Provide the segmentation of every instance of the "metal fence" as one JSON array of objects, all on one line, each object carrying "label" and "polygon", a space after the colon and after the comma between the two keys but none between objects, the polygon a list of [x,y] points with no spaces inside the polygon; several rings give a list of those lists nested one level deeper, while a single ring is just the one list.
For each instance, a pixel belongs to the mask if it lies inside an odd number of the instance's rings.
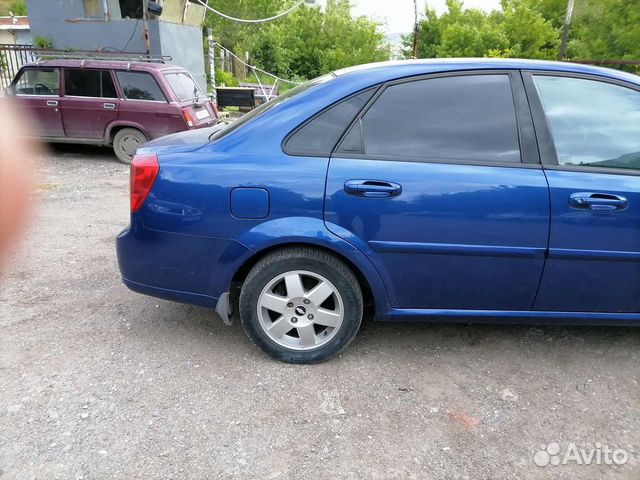
[{"label": "metal fence", "polygon": [[36,49],[33,45],[22,45],[0,44],[0,89],[4,90],[10,83],[20,68],[26,63],[34,62],[37,60]]}]

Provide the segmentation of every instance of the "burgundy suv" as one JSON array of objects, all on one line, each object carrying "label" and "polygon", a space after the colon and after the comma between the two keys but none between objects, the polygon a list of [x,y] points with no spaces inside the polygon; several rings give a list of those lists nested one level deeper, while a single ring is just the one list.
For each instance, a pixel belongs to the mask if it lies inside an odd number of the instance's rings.
[{"label": "burgundy suv", "polygon": [[5,93],[15,97],[18,102],[30,110],[40,126],[40,137],[45,141],[113,146],[114,151],[120,161],[129,163],[138,147],[149,140],[175,132],[210,126],[218,122],[218,113],[215,106],[202,91],[187,71],[175,65],[158,63],[88,60],[51,60],[23,66]]}]

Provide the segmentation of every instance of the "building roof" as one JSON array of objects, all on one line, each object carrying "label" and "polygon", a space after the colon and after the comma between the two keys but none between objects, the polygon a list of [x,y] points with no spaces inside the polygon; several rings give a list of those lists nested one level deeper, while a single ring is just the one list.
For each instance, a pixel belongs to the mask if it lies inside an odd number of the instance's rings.
[{"label": "building roof", "polygon": [[0,30],[29,30],[30,28],[29,22],[27,16],[0,16]]}]

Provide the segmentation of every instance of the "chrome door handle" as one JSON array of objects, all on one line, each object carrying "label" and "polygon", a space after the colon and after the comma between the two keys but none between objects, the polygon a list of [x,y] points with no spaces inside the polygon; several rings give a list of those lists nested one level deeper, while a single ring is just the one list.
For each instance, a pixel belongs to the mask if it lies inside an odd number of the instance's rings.
[{"label": "chrome door handle", "polygon": [[402,191],[401,185],[392,182],[372,180],[350,180],[344,183],[344,189],[347,194],[358,196],[373,198],[377,198],[392,197],[400,195]]},{"label": "chrome door handle", "polygon": [[104,109],[114,109],[116,108],[116,104],[114,103],[104,103],[103,105]]},{"label": "chrome door handle", "polygon": [[48,100],[46,104],[51,107],[57,107],[59,104],[59,102],[54,100]]},{"label": "chrome door handle", "polygon": [[571,207],[576,209],[598,211],[602,211],[625,210],[628,206],[629,203],[627,198],[613,194],[606,193],[584,192],[578,192],[570,195],[569,202]]}]

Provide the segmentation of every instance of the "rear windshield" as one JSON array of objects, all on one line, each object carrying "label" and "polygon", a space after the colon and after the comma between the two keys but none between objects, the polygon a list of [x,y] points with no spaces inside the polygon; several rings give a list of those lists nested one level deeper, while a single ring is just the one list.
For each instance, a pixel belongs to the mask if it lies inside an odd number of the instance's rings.
[{"label": "rear windshield", "polygon": [[205,95],[197,84],[189,74],[185,72],[178,72],[176,73],[167,73],[165,76],[171,88],[180,102],[183,102],[193,100],[197,101],[207,97]]},{"label": "rear windshield", "polygon": [[259,116],[279,104],[317,85],[335,78],[334,74],[330,73],[306,82],[286,92],[267,102],[262,104],[226,127],[213,133],[210,138],[211,141],[219,139],[225,136],[251,120]]}]

